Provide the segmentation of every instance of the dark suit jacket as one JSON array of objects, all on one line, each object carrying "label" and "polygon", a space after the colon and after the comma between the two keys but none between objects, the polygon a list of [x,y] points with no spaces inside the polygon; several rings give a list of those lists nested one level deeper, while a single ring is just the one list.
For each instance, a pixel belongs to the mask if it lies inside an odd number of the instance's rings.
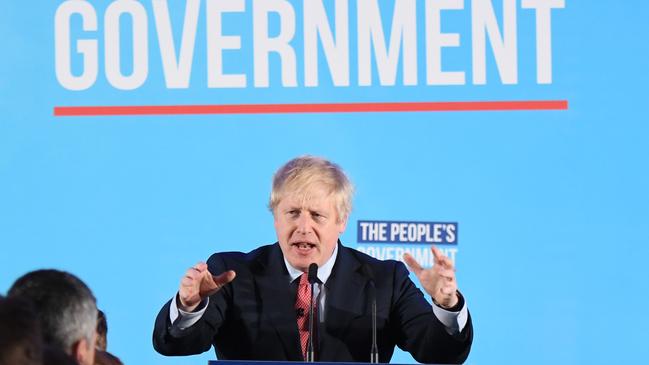
[{"label": "dark suit jacket", "polygon": [[[361,267],[365,263],[371,267],[376,283],[379,361],[388,363],[396,345],[412,354],[417,361],[425,363],[462,363],[467,358],[472,342],[472,326],[470,317],[462,333],[452,336],[447,333],[443,324],[434,315],[431,306],[408,276],[408,271],[403,263],[391,260],[381,261],[339,244],[337,258],[330,277],[326,283],[325,323],[319,326],[316,344],[316,361],[369,362],[371,343],[371,302],[368,279]],[[207,262],[211,273],[218,274],[226,270],[235,270],[237,278],[210,298],[208,306],[199,322],[182,331],[169,322],[169,301],[163,306],[156,319],[153,337],[154,348],[163,355],[189,355],[206,351],[213,345],[220,360],[278,360],[303,361],[294,308],[295,292],[292,288],[279,245],[275,244],[261,247],[249,253],[232,252],[213,254]]]}]

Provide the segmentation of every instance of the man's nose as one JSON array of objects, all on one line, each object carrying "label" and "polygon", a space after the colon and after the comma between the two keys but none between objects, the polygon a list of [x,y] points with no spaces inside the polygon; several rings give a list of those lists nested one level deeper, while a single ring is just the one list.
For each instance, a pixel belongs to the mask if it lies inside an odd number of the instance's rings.
[{"label": "man's nose", "polygon": [[298,233],[305,234],[313,233],[312,232],[312,224],[310,217],[306,214],[301,214],[297,222],[297,229]]}]

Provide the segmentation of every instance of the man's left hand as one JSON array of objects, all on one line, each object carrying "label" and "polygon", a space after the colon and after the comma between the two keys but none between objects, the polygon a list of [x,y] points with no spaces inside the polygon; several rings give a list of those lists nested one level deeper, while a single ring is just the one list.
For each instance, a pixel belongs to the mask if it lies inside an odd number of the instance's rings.
[{"label": "man's left hand", "polygon": [[457,285],[454,266],[451,260],[447,257],[437,248],[432,245],[431,249],[434,256],[434,266],[429,269],[424,269],[410,254],[405,253],[403,258],[411,271],[416,275],[424,289],[433,299],[438,305],[446,309],[454,307],[458,302]]}]

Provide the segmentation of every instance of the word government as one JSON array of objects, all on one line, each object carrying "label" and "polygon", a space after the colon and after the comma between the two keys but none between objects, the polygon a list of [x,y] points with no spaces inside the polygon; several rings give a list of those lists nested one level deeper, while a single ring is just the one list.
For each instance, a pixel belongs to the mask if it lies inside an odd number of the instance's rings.
[{"label": "word government", "polygon": [[[363,244],[357,246],[356,249],[373,257],[380,260],[392,260],[403,261],[403,255],[407,253],[411,254],[419,264],[425,267],[430,267],[434,266],[435,258],[430,248],[421,246],[420,247],[377,245],[367,245]],[[442,253],[455,264],[458,251],[458,247],[438,247]]]},{"label": "word government", "polygon": [[[470,39],[472,84],[482,85],[487,83],[487,56],[493,57],[502,84],[518,84],[518,57],[517,22],[519,18],[535,22],[535,47],[524,47],[536,51],[536,83],[552,84],[552,57],[551,22],[553,11],[566,7],[564,0],[519,0],[509,0],[396,0],[389,2],[368,0],[185,0],[183,17],[173,24],[168,0],[115,0],[100,12],[87,0],[66,0],[59,5],[55,14],[55,73],[60,86],[69,90],[83,90],[93,87],[101,71],[114,89],[133,90],[142,87],[150,76],[150,65],[162,64],[162,75],[167,89],[185,89],[190,87],[195,53],[206,54],[206,84],[208,88],[265,88],[270,86],[271,74],[276,76],[282,87],[317,87],[321,84],[319,68],[326,62],[331,83],[336,87],[369,86],[377,82],[381,86],[394,86],[398,80],[404,85],[463,85],[467,83],[466,70],[442,70],[445,49],[460,47],[465,39]],[[443,20],[450,12],[461,12],[463,21],[470,25],[471,35],[442,31]],[[251,32],[224,27],[242,15]],[[154,51],[149,43],[150,37],[157,40],[159,51]],[[249,68],[232,73],[232,68],[248,64]],[[205,40],[205,44],[196,45],[199,31]],[[496,14],[492,1],[503,11]],[[199,17],[204,12],[205,23],[199,24]],[[356,19],[350,19],[350,10],[355,10]],[[122,52],[124,47],[133,47],[127,52]],[[132,35],[132,39],[125,39],[125,34]],[[155,54],[161,60],[151,60]],[[417,28],[425,30],[418,35]]]}]

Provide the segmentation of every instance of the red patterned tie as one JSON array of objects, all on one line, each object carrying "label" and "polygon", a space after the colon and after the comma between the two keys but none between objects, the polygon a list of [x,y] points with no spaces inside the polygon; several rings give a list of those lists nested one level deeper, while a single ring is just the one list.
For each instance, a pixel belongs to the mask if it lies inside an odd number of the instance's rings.
[{"label": "red patterned tie", "polygon": [[299,332],[302,352],[304,358],[306,359],[306,353],[309,334],[309,306],[311,298],[310,287],[306,273],[303,273],[300,278],[299,284],[297,292],[295,306],[297,318],[297,324]]}]

